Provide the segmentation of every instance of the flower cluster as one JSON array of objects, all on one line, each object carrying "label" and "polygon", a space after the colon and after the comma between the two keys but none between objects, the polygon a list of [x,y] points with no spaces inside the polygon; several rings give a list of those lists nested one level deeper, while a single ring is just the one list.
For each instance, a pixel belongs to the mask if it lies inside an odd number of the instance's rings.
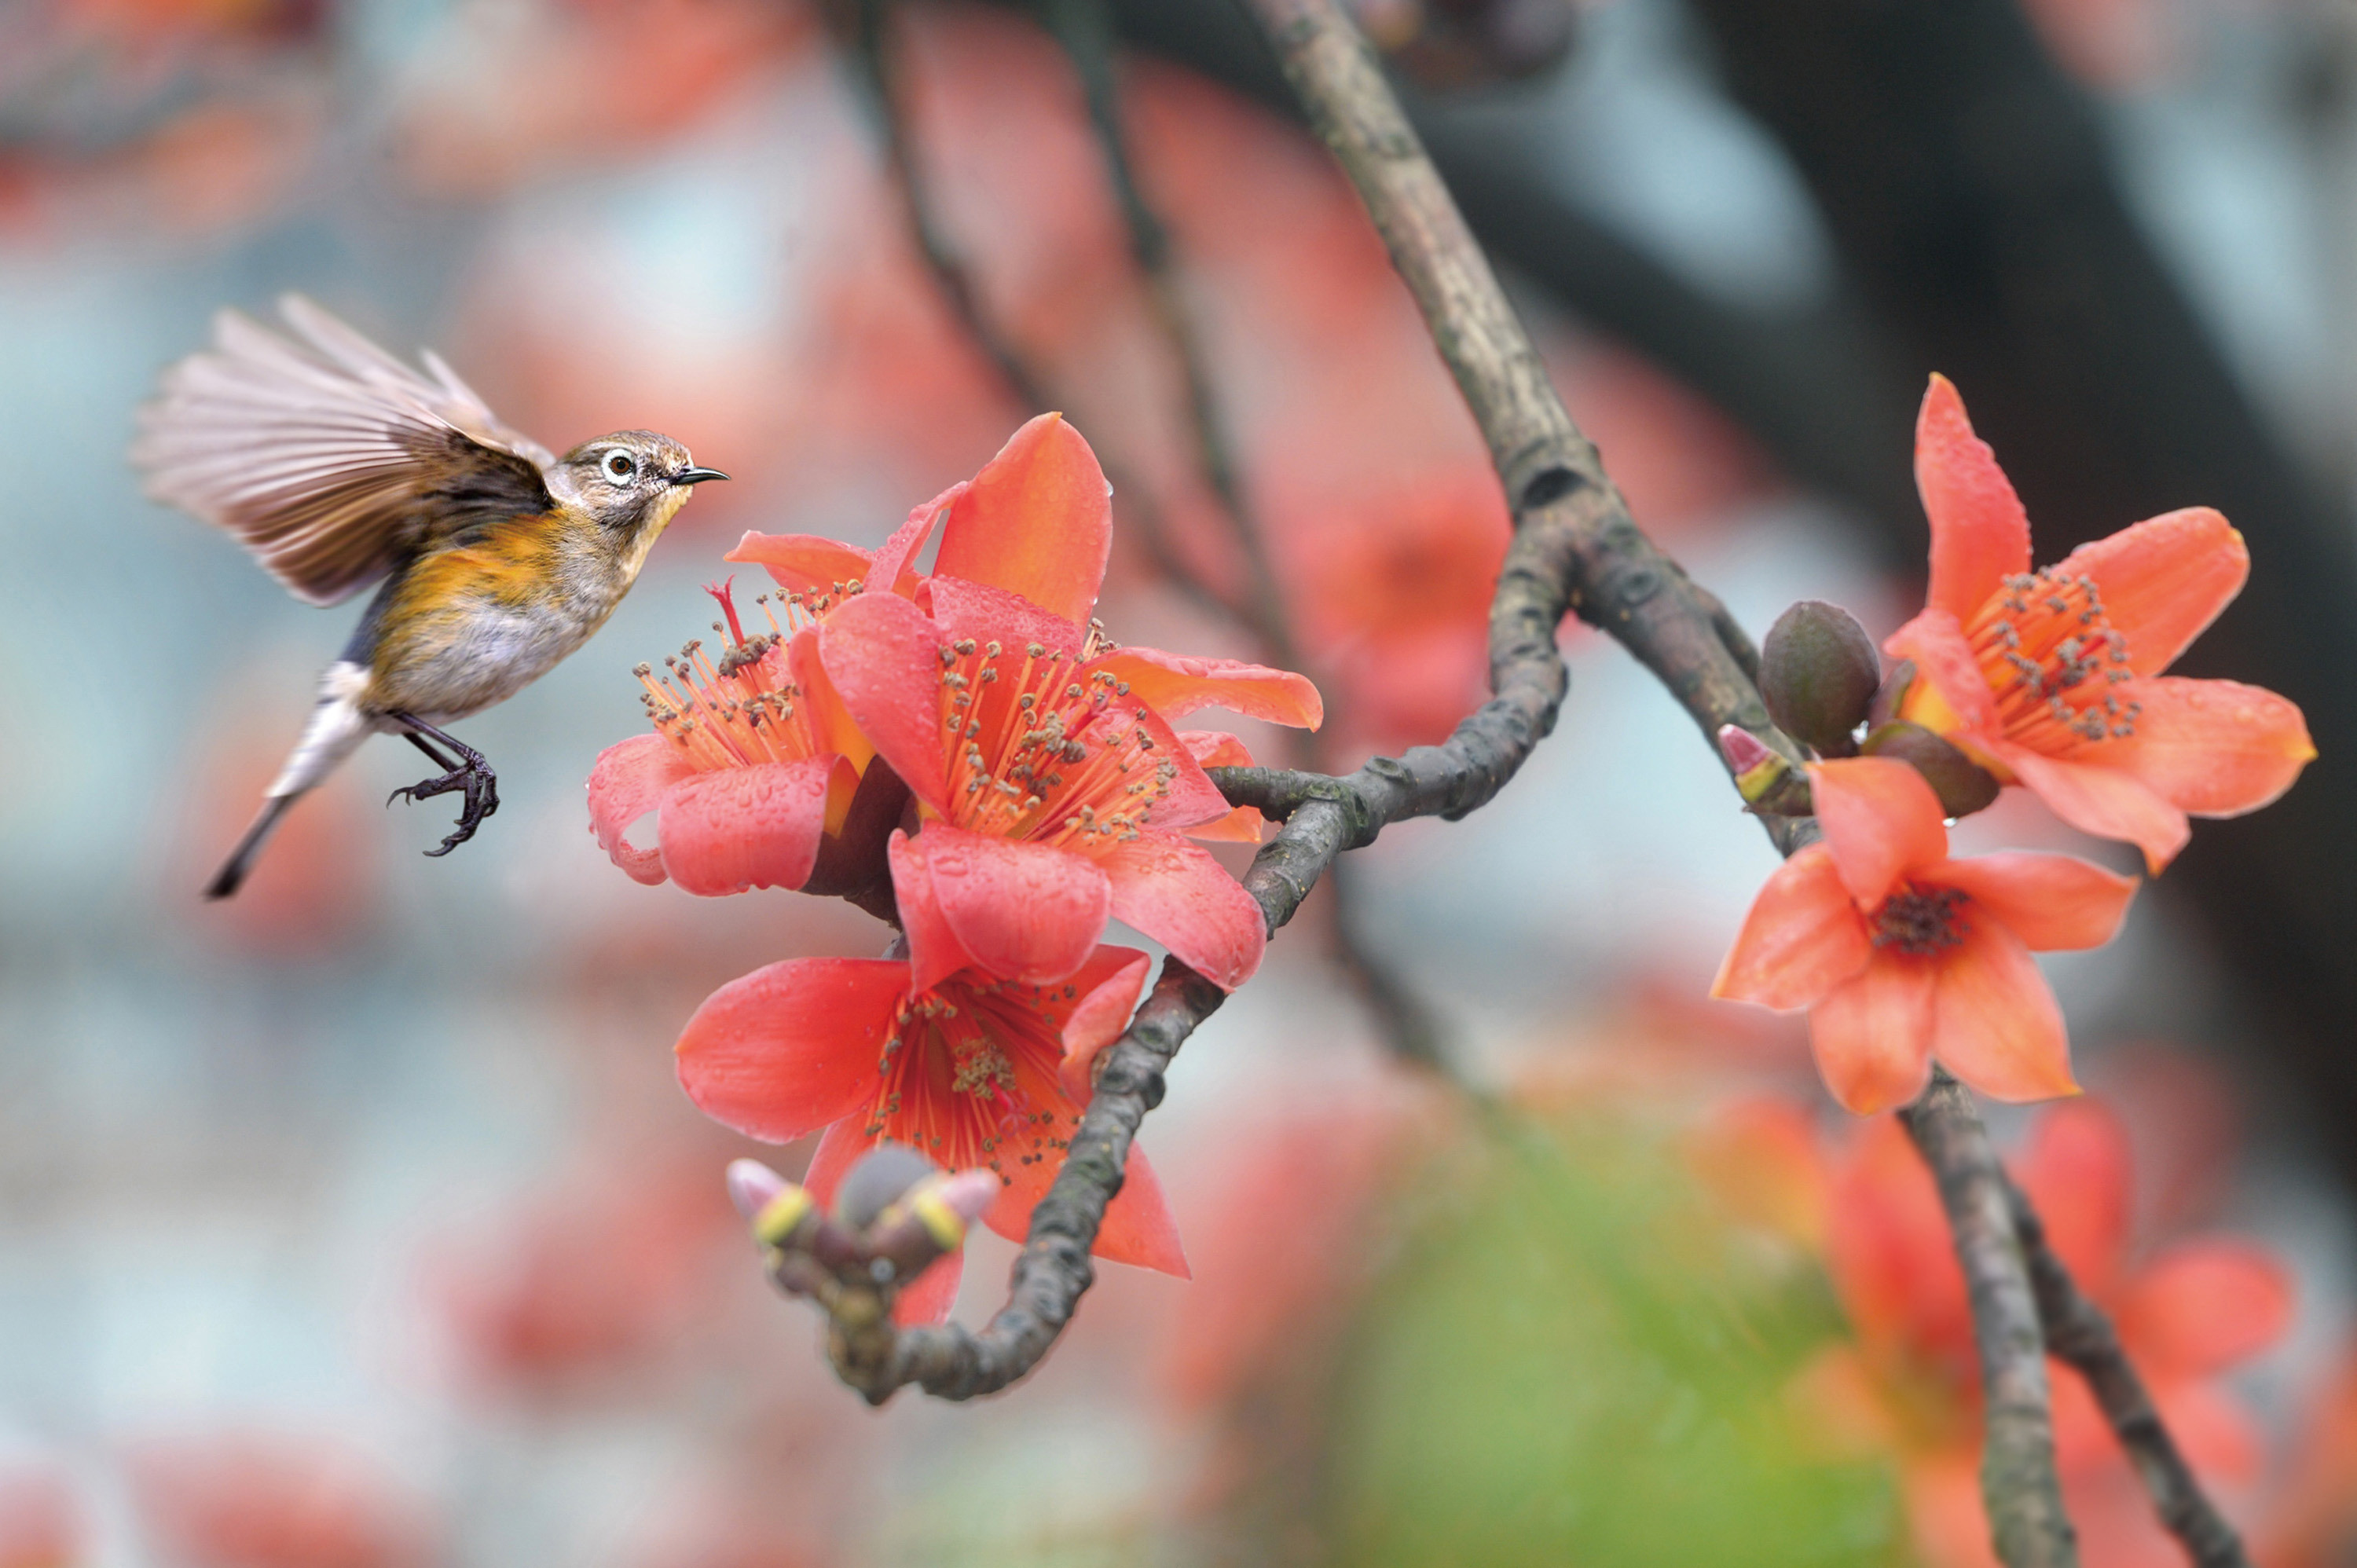
[{"label": "flower cluster", "polygon": [[1755,810],[1814,813],[1824,838],[1793,856],[1763,887],[1721,970],[1712,993],[1781,1010],[1807,1008],[1819,1067],[1837,1100],[1862,1114],[1906,1101],[1922,1090],[1934,1060],[1999,1100],[2029,1100],[2074,1091],[2061,1016],[2029,951],[2100,946],[2119,926],[2134,883],[2068,856],[2016,854],[1950,859],[1943,819],[1980,809],[2005,786],[2024,786],[2073,828],[2136,844],[2157,875],[2187,843],[2190,816],[2240,815],[2278,798],[2315,753],[2298,707],[2276,694],[2234,682],[2161,674],[2239,591],[2249,571],[2244,539],[2217,512],[2198,507],[2150,519],[2032,571],[2028,517],[1989,448],[1974,435],[1955,388],[1935,375],[1918,417],[1915,467],[1932,539],[1927,607],[1883,644],[1899,664],[1883,679],[1870,641],[1833,606],[1797,606],[1770,636],[1762,683],[1773,717],[1823,757],[1799,769],[1731,725],[1721,744]]},{"label": "flower cluster", "polygon": [[[1110,489],[1086,441],[1053,413],[1030,421],[978,475],[922,506],[875,553],[821,538],[749,533],[727,559],[764,566],[780,590],[757,599],[770,624],[748,637],[725,585],[719,652],[691,642],[660,677],[640,667],[654,731],[608,749],[588,781],[592,829],[616,864],[635,878],[715,896],[762,886],[856,896],[888,887],[904,957],[789,959],[724,985],[691,1018],[676,1047],[681,1082],[705,1113],[750,1135],[780,1141],[823,1131],[805,1187],[825,1204],[863,1155],[886,1142],[910,1145],[939,1165],[996,1172],[1002,1189],[982,1218],[1003,1235],[1021,1237],[1089,1102],[1094,1058],[1123,1031],[1146,981],[1146,955],[1101,941],[1110,919],[1123,920],[1222,987],[1241,985],[1257,968],[1267,936],[1260,907],[1193,838],[1256,838],[1257,817],[1230,809],[1203,766],[1251,761],[1235,736],[1171,726],[1206,705],[1314,729],[1323,708],[1308,681],[1280,670],[1114,645],[1092,618],[1111,547]],[[1151,1169],[1135,1151],[1094,1247],[1099,1255],[1184,1274],[1184,1255]],[[901,1321],[939,1320],[955,1297],[959,1262],[952,1251],[899,1294]],[[656,846],[638,849],[624,835],[652,811]],[[915,563],[938,534],[932,572]]]}]

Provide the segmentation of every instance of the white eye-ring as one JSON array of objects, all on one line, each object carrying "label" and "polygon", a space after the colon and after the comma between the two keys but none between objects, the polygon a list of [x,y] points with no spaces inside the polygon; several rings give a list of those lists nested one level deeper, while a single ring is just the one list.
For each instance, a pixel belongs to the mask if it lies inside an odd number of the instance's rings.
[{"label": "white eye-ring", "polygon": [[609,454],[604,461],[604,468],[610,478],[617,482],[627,482],[635,478],[638,468],[637,461],[628,453],[619,450]]}]

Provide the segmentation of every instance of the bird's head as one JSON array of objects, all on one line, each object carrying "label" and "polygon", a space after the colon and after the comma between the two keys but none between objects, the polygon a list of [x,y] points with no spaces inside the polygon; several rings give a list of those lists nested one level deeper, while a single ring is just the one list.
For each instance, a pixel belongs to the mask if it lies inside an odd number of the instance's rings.
[{"label": "bird's head", "polygon": [[668,436],[650,431],[622,431],[585,443],[565,456],[546,475],[551,493],[559,503],[588,516],[606,531],[608,543],[635,568],[697,483],[728,478],[717,469],[695,467],[686,446]]}]

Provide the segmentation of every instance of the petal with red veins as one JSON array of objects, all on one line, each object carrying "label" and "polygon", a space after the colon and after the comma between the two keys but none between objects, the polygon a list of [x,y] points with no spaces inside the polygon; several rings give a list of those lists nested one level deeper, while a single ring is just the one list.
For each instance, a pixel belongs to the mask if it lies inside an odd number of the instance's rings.
[{"label": "petal with red veins", "polygon": [[726,896],[756,887],[798,889],[807,881],[816,859],[827,813],[831,780],[840,772],[856,787],[856,778],[842,758],[829,756],[706,771],[675,785],[662,799],[659,818],[659,843],[663,868],[681,889],[700,896]]},{"label": "petal with red veins", "polygon": [[927,583],[930,610],[944,644],[970,638],[982,644],[994,640],[1017,654],[1032,642],[1077,659],[1085,643],[1084,628],[1050,613],[1012,591],[937,572]]},{"label": "petal with red veins", "polygon": [[1876,910],[1902,878],[1947,859],[1947,836],[1939,800],[1922,776],[1909,764],[1889,757],[1856,757],[1810,765],[1808,768],[1817,819],[1844,884],[1862,910]]},{"label": "petal with red veins", "polygon": [[750,1136],[780,1143],[856,1113],[876,1091],[880,1054],[893,1026],[897,1006],[909,991],[909,965],[898,961],[821,958],[786,961],[761,968],[715,991],[690,1018],[675,1047],[677,1075],[692,1101],[712,1118]]},{"label": "petal with red veins", "polygon": [[2221,514],[2208,508],[2192,508],[2157,516],[2079,547],[2057,565],[2057,571],[2093,578],[2111,624],[2127,641],[2127,667],[2138,675],[2156,675],[2168,667],[2239,593],[2249,574],[2248,550],[2242,537]]},{"label": "petal with red veins", "polygon": [[1865,967],[1873,951],[1867,930],[1834,865],[1830,850],[1822,843],[1803,847],[1771,875],[1758,895],[1712,986],[1710,995],[1788,1011],[1810,1005]]},{"label": "petal with red veins", "polygon": [[[1944,610],[1928,608],[1885,639],[1884,650],[1894,660],[1912,660],[1921,681],[1926,682],[1968,735],[1986,736],[1998,735],[2002,726],[1987,681],[1956,618]],[[1910,697],[1905,704],[1905,714],[1945,734],[1952,726],[1918,714],[1921,699]]]},{"label": "petal with red veins", "polygon": [[1093,609],[1111,549],[1110,486],[1086,441],[1058,413],[1045,413],[1027,422],[954,499],[943,522],[934,572],[1011,590],[1066,620],[1085,624]]},{"label": "petal with red veins", "polygon": [[1877,952],[1865,968],[1837,986],[1812,1009],[1809,1019],[1813,1049],[1822,1077],[1838,1102],[1856,1114],[1867,1115],[1907,1103],[1921,1094],[1929,1079],[1932,1055],[1934,985],[1931,965],[1921,960]]},{"label": "petal with red veins", "polygon": [[1093,954],[1116,901],[1106,872],[1088,856],[1049,845],[977,834],[938,821],[925,824],[919,841],[930,871],[931,885],[944,923],[980,966],[1003,978],[1041,984],[1066,980]]},{"label": "petal with red veins", "polygon": [[1172,721],[1209,706],[1221,707],[1251,717],[1316,731],[1324,719],[1322,699],[1312,682],[1300,674],[1238,661],[1186,657],[1151,649],[1135,647],[1119,650],[1096,661],[1094,668],[1108,670],[1128,683],[1133,694]]},{"label": "petal with red veins", "polygon": [[[1147,807],[1144,821],[1155,828],[1185,832],[1228,816],[1232,808],[1182,739],[1154,709],[1137,704],[1134,695],[1115,698],[1081,734],[1082,741],[1110,746],[1136,730],[1142,730],[1150,746],[1146,757],[1168,759],[1173,769],[1163,794]],[[1087,681],[1086,672],[1076,678]]]},{"label": "petal with red veins", "polygon": [[591,830],[614,864],[639,883],[654,886],[665,876],[659,849],[640,849],[628,843],[626,832],[641,817],[658,809],[663,796],[674,786],[698,773],[683,748],[659,733],[630,737],[605,749],[597,757],[587,785]]},{"label": "petal with red veins", "polygon": [[2067,1036],[2059,1004],[2023,941],[2000,923],[1966,920],[1959,943],[1938,955],[1932,1054],[1966,1084],[1997,1100],[2011,1101],[2043,1100],[2078,1092],[2070,1069]]},{"label": "petal with red veins", "polygon": [[2238,816],[2270,803],[2285,792],[2317,753],[2298,704],[2265,689],[2222,680],[2158,677],[2127,683],[2116,690],[2123,702],[2137,703],[2132,735],[2090,744],[2073,756],[2132,775],[2166,800],[2190,814],[2212,817]]},{"label": "petal with red veins", "polygon": [[724,555],[725,562],[762,564],[780,585],[793,593],[830,594],[836,585],[866,578],[871,570],[871,553],[840,542],[807,535],[768,534],[748,531],[737,546]]},{"label": "petal with red veins", "polygon": [[888,857],[898,908],[909,943],[911,993],[928,992],[952,974],[978,961],[959,940],[941,909],[921,836],[914,839],[896,830],[888,843]]},{"label": "petal with red veins", "polygon": [[1078,1104],[1085,1104],[1092,1094],[1092,1069],[1096,1057],[1123,1034],[1145,989],[1149,962],[1146,955],[1136,950],[1107,944],[1100,947],[1090,961],[1066,983],[1078,993],[1061,1024],[1062,1058],[1058,1072],[1062,1090]]},{"label": "petal with red veins", "polygon": [[1135,839],[1116,843],[1095,858],[1112,886],[1112,915],[1161,943],[1182,962],[1225,990],[1233,990],[1255,972],[1266,942],[1265,918],[1259,904],[1208,852],[1174,836],[1149,831]]},{"label": "petal with red veins", "polygon": [[2190,832],[2186,813],[2129,771],[2106,765],[2099,750],[2068,757],[2051,757],[2009,743],[1995,748],[2006,766],[2063,822],[2091,835],[2135,843],[2143,851],[2148,872],[2158,875],[2187,843]]},{"label": "petal with red veins", "polygon": [[2179,1242],[2153,1258],[2130,1283],[2115,1309],[2119,1332],[2139,1363],[2158,1376],[2205,1377],[2222,1372],[2272,1347],[2290,1326],[2293,1302],[2291,1276],[2268,1250],[2240,1240],[2219,1238]]},{"label": "petal with red veins", "polygon": [[890,594],[861,594],[836,608],[819,627],[817,645],[823,668],[845,710],[884,759],[920,800],[941,811],[949,810],[940,704],[942,639],[933,622],[908,600]]},{"label": "petal with red veins", "polygon": [[[1150,1268],[1185,1279],[1191,1275],[1158,1178],[1141,1149],[1133,1144],[1125,1159],[1123,1186],[1109,1203],[1090,1251],[1110,1261]],[[1033,1211],[1063,1165],[1060,1157],[1008,1165],[1009,1184],[983,1218],[995,1232],[1018,1243],[1026,1240]]]},{"label": "petal with red veins", "polygon": [[1916,432],[1914,474],[1931,529],[1930,580],[1926,604],[1965,620],[1996,590],[2005,576],[2028,572],[2031,559],[2030,530],[2024,508],[1987,445],[1975,435],[1957,391],[1943,376],[1933,374],[1921,407]]},{"label": "petal with red veins", "polygon": [[2083,950],[2101,946],[2115,935],[2139,883],[2136,880],[2072,856],[2022,852],[2004,852],[1946,862],[1922,874],[1924,882],[1960,889],[1970,897],[1975,908],[2006,925],[2032,950]]}]

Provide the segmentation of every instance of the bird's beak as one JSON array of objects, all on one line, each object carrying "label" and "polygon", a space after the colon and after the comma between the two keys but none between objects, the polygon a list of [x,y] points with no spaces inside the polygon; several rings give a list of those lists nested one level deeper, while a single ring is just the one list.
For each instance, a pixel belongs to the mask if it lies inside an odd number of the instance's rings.
[{"label": "bird's beak", "polygon": [[729,479],[729,475],[714,468],[696,467],[691,467],[671,476],[670,483],[676,486],[691,486],[706,481]]}]

